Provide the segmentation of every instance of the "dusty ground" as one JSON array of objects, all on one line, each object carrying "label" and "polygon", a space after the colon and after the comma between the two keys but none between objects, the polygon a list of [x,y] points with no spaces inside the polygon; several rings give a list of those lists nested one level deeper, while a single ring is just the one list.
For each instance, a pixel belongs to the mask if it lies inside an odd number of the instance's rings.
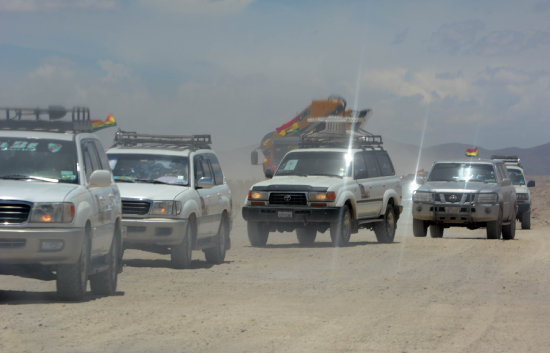
[{"label": "dusty ground", "polygon": [[455,228],[446,231],[443,239],[417,239],[412,236],[410,211],[406,211],[398,225],[398,235],[394,244],[377,244],[373,233],[363,230],[352,238],[351,246],[337,249],[330,247],[328,233],[318,235],[318,243],[312,247],[299,247],[294,234],[271,234],[267,249],[249,247],[244,223],[240,217],[240,192],[235,195],[235,223],[232,233],[233,245],[223,265],[209,266],[200,252],[194,252],[193,268],[189,270],[170,269],[168,256],[129,250],[125,256],[126,266],[120,277],[118,296],[92,298],[80,303],[60,303],[55,296],[55,283],[0,275],[0,352],[434,352],[550,352],[550,182],[539,182],[535,190],[533,230],[519,230],[514,241],[491,241],[485,239],[485,229],[471,231]]}]

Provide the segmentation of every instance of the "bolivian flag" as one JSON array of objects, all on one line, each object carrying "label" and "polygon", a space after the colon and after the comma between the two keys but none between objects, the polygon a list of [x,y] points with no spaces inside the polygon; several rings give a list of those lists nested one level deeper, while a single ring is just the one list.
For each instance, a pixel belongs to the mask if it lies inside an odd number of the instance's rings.
[{"label": "bolivian flag", "polygon": [[470,148],[466,149],[466,151],[465,155],[469,157],[474,157],[478,155],[478,147],[474,147],[476,148]]},{"label": "bolivian flag", "polygon": [[281,136],[285,136],[288,132],[299,129],[298,128],[298,121],[297,117],[293,118],[293,119],[279,127],[276,128],[277,134],[278,132]]},{"label": "bolivian flag", "polygon": [[112,113],[108,115],[108,117],[104,120],[91,120],[92,128],[95,131],[105,128],[112,127],[116,126],[116,122],[114,117]]}]

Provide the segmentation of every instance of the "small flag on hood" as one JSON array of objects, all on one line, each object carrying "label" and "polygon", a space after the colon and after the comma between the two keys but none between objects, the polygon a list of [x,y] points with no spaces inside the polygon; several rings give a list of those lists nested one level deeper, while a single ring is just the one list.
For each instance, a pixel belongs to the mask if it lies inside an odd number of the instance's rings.
[{"label": "small flag on hood", "polygon": [[474,157],[478,155],[478,147],[474,147],[476,148],[470,148],[466,149],[466,151],[465,155],[469,157]]},{"label": "small flag on hood", "polygon": [[105,120],[91,120],[92,128],[95,131],[105,128],[116,126],[116,122],[114,117],[112,113],[111,112]]}]

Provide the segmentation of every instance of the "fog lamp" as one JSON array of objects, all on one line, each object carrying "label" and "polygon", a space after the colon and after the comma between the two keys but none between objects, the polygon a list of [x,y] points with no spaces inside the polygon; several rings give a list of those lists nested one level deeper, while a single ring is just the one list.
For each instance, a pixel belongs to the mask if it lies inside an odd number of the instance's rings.
[{"label": "fog lamp", "polygon": [[63,250],[64,245],[64,241],[62,240],[41,240],[40,245],[40,251],[50,252]]}]

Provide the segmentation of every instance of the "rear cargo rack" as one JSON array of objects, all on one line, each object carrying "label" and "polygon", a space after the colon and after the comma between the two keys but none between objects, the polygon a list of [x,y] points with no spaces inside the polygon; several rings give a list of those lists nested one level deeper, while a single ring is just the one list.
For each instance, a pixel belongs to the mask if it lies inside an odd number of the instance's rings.
[{"label": "rear cargo rack", "polygon": [[346,134],[330,132],[331,131],[323,131],[308,135],[303,135],[300,144],[300,148],[318,148],[329,147],[346,148],[350,147],[357,148],[378,147],[381,148],[383,143],[381,135],[375,135],[365,130],[359,128],[355,131],[346,133]]},{"label": "rear cargo rack", "polygon": [[[91,132],[93,131],[90,119],[90,112],[88,107],[74,107],[70,109],[66,109],[61,106],[51,106],[47,108],[0,107],[0,111],[5,111],[5,115],[0,114],[0,129],[5,130],[36,131],[65,133],[66,132]],[[65,117],[67,113],[71,113],[71,120],[59,120]]]},{"label": "rear cargo rack", "polygon": [[492,155],[491,158],[493,160],[498,160],[503,162],[504,164],[521,166],[520,162],[520,158],[517,156],[496,155],[495,155]]},{"label": "rear cargo rack", "polygon": [[135,147],[143,147],[152,148],[157,147],[185,149],[209,149],[212,142],[211,135],[207,134],[189,135],[167,135],[145,134],[139,134],[136,132],[118,130],[115,135],[114,142],[114,146]]}]

